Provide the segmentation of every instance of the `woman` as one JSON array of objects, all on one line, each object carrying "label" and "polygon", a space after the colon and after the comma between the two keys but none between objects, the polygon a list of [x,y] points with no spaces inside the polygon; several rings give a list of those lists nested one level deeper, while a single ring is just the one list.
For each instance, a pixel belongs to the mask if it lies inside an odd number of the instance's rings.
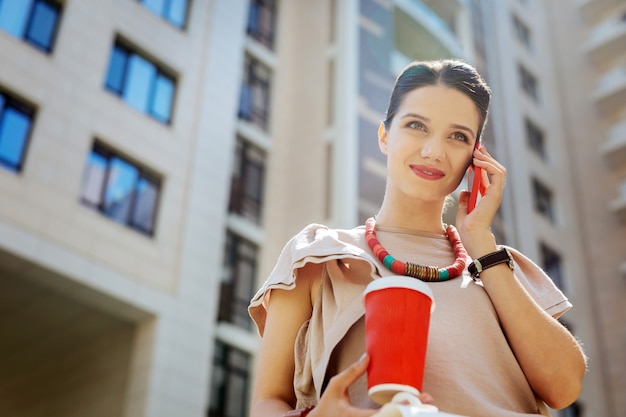
[{"label": "woman", "polygon": [[[497,246],[490,227],[502,199],[506,170],[479,143],[488,112],[491,91],[475,69],[460,61],[450,60],[410,64],[397,78],[384,122],[379,126],[378,139],[380,150],[387,158],[386,194],[379,212],[363,226],[350,230],[332,230],[320,225],[309,225],[286,245],[273,272],[251,302],[250,312],[263,336],[252,402],[252,417],[281,416],[295,408],[306,409],[298,414],[315,417],[375,415],[377,407],[367,397],[366,372],[369,359],[365,352],[362,293],[366,285],[377,277],[402,273],[424,279],[433,291],[436,307],[431,319],[423,388],[422,400],[436,405],[441,411],[469,416],[496,417],[546,415],[544,402],[553,408],[565,408],[578,397],[586,365],[583,351],[569,332],[555,319],[572,306],[538,266],[515,250]],[[469,191],[460,192],[456,226],[464,252],[454,238],[456,233],[442,224],[442,213],[447,196],[456,190],[470,164],[483,170],[487,188],[477,207],[467,214]],[[404,263],[390,263],[391,258],[414,265],[433,265],[446,271],[416,267],[404,270]],[[483,271],[464,267],[479,257],[483,262]],[[487,254],[501,259],[512,257],[513,262],[490,264]]]}]

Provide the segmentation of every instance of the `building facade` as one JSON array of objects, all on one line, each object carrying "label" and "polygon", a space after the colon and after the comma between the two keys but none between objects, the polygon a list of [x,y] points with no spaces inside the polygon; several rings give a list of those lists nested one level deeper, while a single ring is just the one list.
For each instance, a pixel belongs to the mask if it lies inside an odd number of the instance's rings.
[{"label": "building facade", "polygon": [[[619,0],[321,0],[309,1],[263,0],[0,0],[0,51],[6,59],[0,61],[0,295],[0,353],[0,414],[34,417],[42,415],[239,417],[247,415],[259,337],[247,314],[247,303],[272,267],[285,242],[309,222],[344,228],[354,227],[376,212],[384,193],[385,161],[378,149],[376,135],[396,75],[410,60],[460,57],[477,66],[494,90],[492,112],[482,141],[508,167],[507,194],[492,229],[499,242],[517,247],[546,269],[576,306],[563,319],[584,345],[591,365],[577,405],[552,415],[620,417],[626,409],[623,397],[626,342],[623,307],[626,231],[624,204],[626,170],[625,9]],[[453,223],[454,206],[444,220]]]},{"label": "building facade", "polygon": [[[206,416],[215,339],[220,269],[225,238],[224,234],[241,74],[248,2],[97,0],[0,1],[0,208],[0,292],[2,296],[0,414],[19,416],[63,415],[118,416]],[[234,51],[226,40],[240,46]]]}]

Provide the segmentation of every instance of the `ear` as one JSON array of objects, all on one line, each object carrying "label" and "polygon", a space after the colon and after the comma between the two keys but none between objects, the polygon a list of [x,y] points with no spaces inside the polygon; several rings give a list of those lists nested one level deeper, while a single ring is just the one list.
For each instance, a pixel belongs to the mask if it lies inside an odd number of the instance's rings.
[{"label": "ear", "polygon": [[378,142],[379,148],[384,155],[387,155],[387,131],[383,122],[380,122],[378,132]]}]

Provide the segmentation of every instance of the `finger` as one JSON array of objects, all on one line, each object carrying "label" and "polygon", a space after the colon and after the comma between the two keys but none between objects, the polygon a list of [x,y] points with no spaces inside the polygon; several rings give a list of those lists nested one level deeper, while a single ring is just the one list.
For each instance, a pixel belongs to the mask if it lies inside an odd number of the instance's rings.
[{"label": "finger", "polygon": [[500,169],[506,171],[506,168],[495,158],[490,154],[484,146],[482,146],[476,151],[478,151],[480,155],[481,153],[487,156],[491,161],[491,163]]},{"label": "finger", "polygon": [[434,399],[430,394],[426,393],[420,393],[418,397],[421,402],[425,404],[430,404],[434,403]]},{"label": "finger", "polygon": [[458,211],[462,211],[463,213],[467,213],[467,208],[469,201],[470,192],[466,190],[462,190],[459,194],[458,201]]},{"label": "finger", "polygon": [[489,161],[479,159],[475,157],[473,161],[475,166],[482,168],[483,174],[483,182],[486,188],[490,185],[495,184],[502,188],[504,187],[506,180],[506,169],[503,167],[495,165]]}]

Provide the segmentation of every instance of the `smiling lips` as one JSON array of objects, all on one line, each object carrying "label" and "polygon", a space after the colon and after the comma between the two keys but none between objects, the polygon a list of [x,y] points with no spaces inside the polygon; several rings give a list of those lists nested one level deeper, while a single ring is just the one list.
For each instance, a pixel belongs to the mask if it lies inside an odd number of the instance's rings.
[{"label": "smiling lips", "polygon": [[421,165],[410,165],[410,167],[415,174],[421,178],[428,180],[438,180],[444,177],[445,173],[435,168]]}]

